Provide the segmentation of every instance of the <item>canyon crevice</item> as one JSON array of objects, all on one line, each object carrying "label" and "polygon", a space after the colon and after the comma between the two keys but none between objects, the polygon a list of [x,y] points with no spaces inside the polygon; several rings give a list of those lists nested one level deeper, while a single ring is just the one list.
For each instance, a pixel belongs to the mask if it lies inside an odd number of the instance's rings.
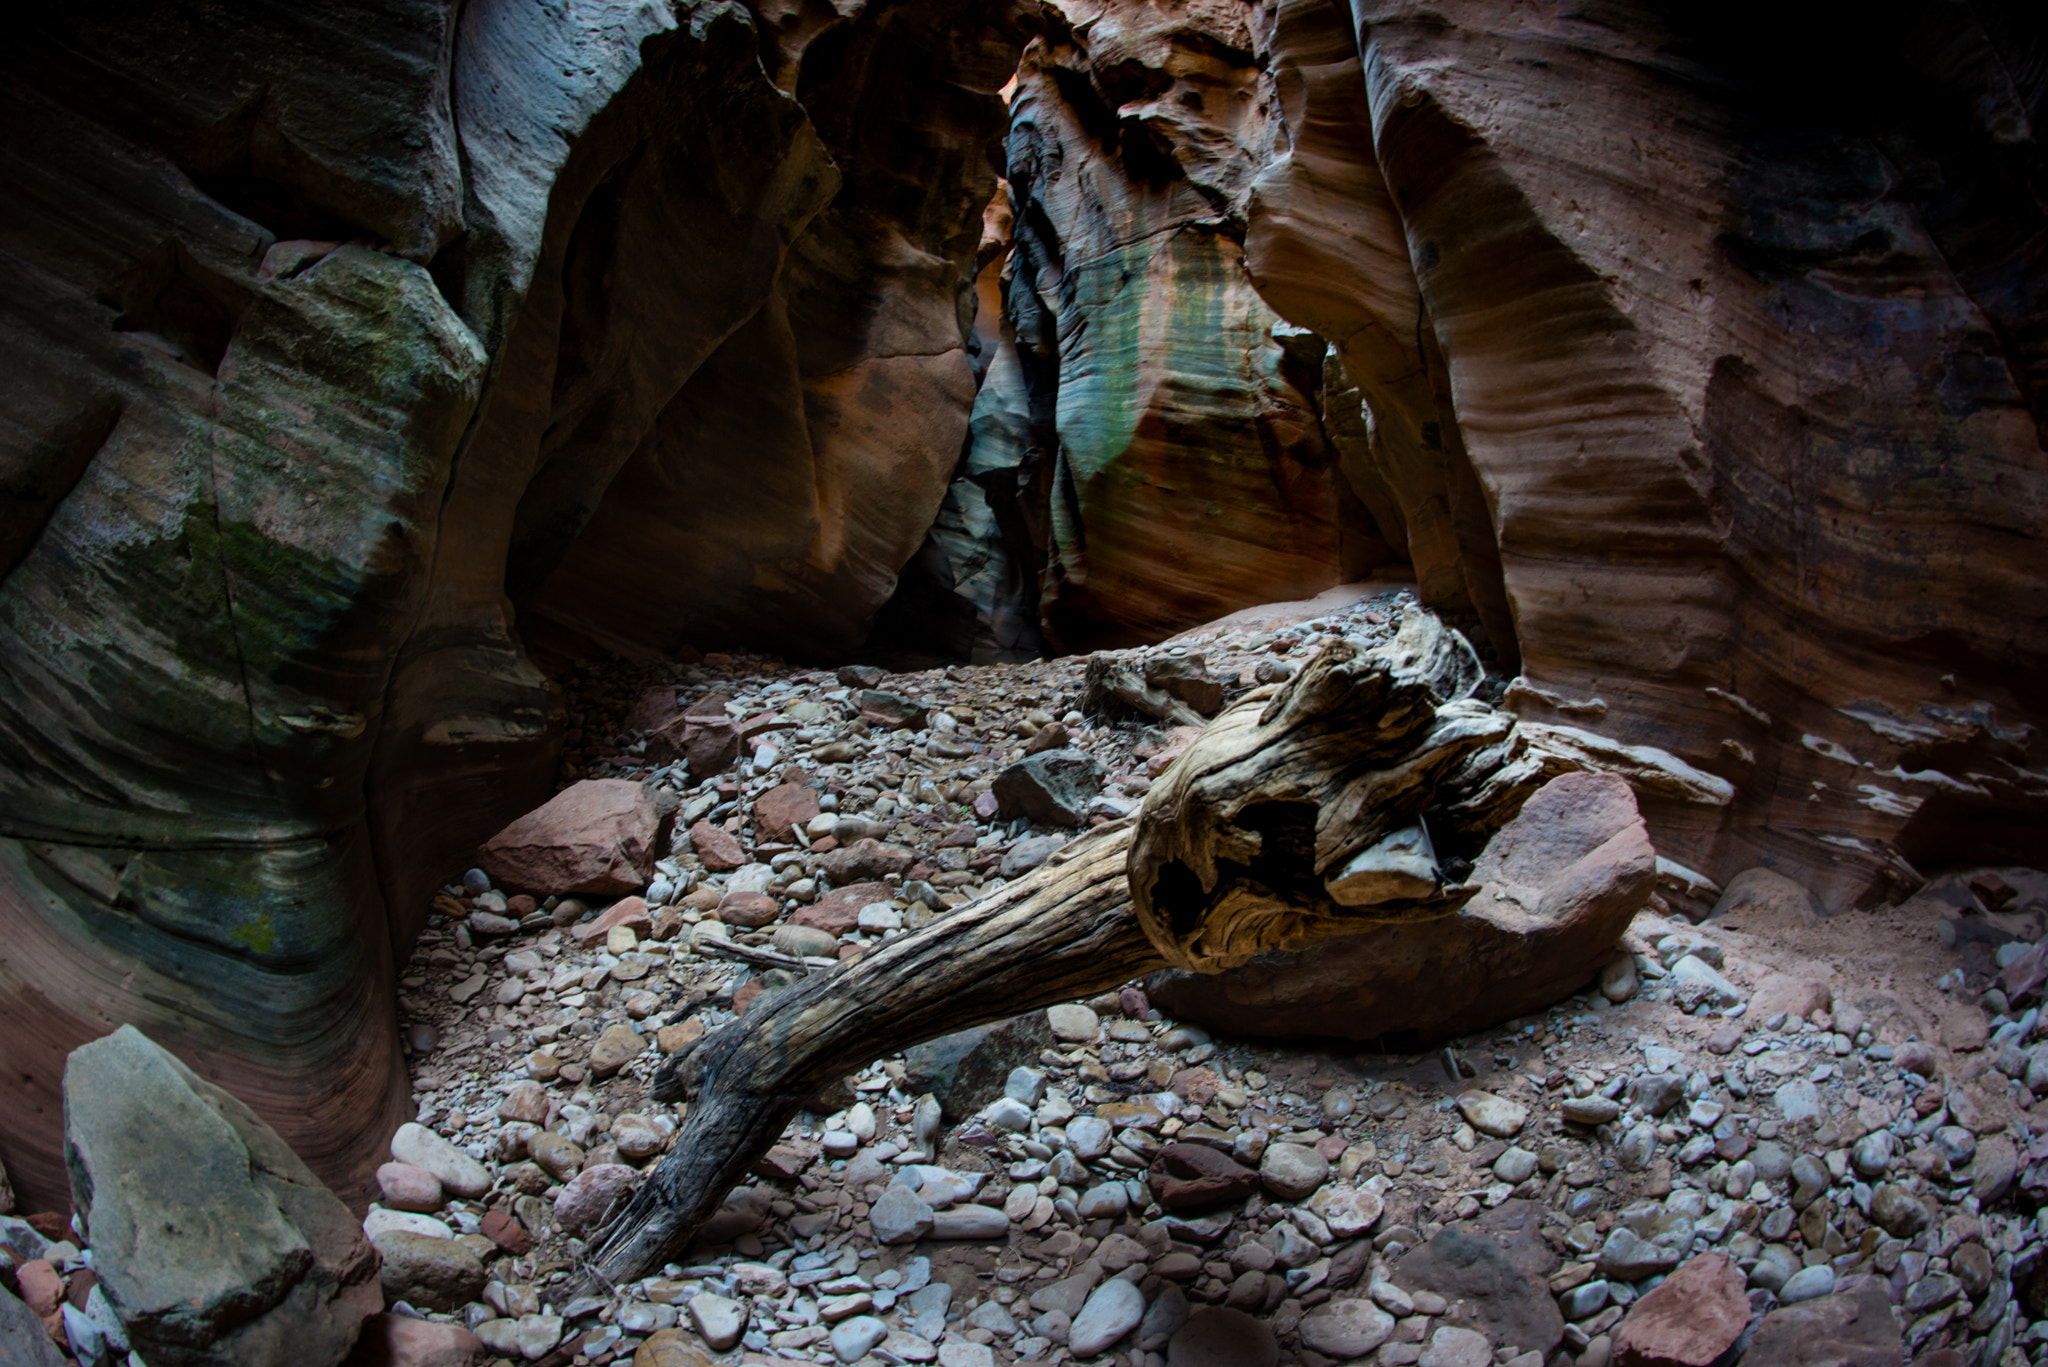
[{"label": "canyon crevice", "polygon": [[1232,0],[781,5],[313,0],[236,17],[126,5],[17,20],[0,64],[8,195],[0,233],[0,1011],[9,1019],[0,1154],[29,1202],[59,1200],[60,1064],[71,1048],[130,1022],[254,1106],[322,1177],[354,1200],[407,1104],[392,988],[437,887],[554,784],[568,722],[554,675],[583,656],[661,659],[738,644],[823,661],[883,647],[986,659],[1152,642],[1236,609],[1371,577],[1401,579],[1475,638],[1522,721],[1677,755],[1727,801],[1636,793],[1674,893],[1762,864],[1799,877],[1833,910],[1903,895],[1939,866],[2028,857],[2048,806],[2042,759],[2048,343],[2048,21],[2022,7],[1896,4],[1839,24],[1670,6]]}]

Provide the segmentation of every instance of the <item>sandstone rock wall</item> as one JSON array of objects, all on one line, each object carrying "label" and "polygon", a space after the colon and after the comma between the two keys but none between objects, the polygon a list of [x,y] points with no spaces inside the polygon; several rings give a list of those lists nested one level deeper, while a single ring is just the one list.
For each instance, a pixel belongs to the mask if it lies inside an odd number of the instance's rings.
[{"label": "sandstone rock wall", "polygon": [[[137,1023],[256,1106],[329,1182],[357,1194],[407,1099],[390,1003],[394,973],[434,887],[488,834],[547,791],[561,732],[552,685],[528,658],[521,631],[546,622],[568,643],[657,650],[772,608],[815,645],[857,639],[923,533],[960,445],[971,388],[962,318],[991,170],[980,154],[1023,37],[1018,6],[844,6],[810,38],[730,4],[399,0],[366,7],[314,3],[235,14],[134,5],[46,11],[10,26],[0,90],[8,194],[0,222],[0,998],[10,1105],[0,1112],[0,1152],[30,1207],[60,1205],[58,1074],[66,1051],[124,1021]],[[680,535],[644,482],[681,476],[688,496]],[[616,483],[632,511],[593,527]],[[709,408],[711,430],[669,440]]]},{"label": "sandstone rock wall", "polygon": [[[2048,93],[2043,20],[2022,8],[1893,4],[1839,46],[1825,19],[1622,4],[1584,11],[1476,0],[1428,7],[1399,0],[1144,3],[1059,4],[1021,69],[1008,160],[1018,225],[1008,305],[1018,365],[1001,352],[981,393],[965,483],[1047,489],[1042,610],[1055,641],[1093,643],[1152,630],[1242,584],[1278,597],[1284,577],[1334,563],[1321,521],[1277,479],[1266,497],[1248,488],[1250,431],[1303,433],[1294,470],[1332,459],[1433,606],[1474,613],[1502,663],[1524,674],[1508,701],[1527,716],[1670,749],[1735,785],[1725,808],[1645,800],[1660,851],[1710,876],[1768,862],[1810,880],[1834,904],[1912,885],[1914,864],[2019,857],[2048,797],[2036,741],[2047,563],[2039,532],[2048,478],[2041,414],[2044,174],[2037,129]],[[1262,336],[1301,347],[1291,389],[1228,382],[1204,360],[1256,354]],[[1182,496],[1205,488],[1229,514],[1207,518]],[[999,598],[981,580],[983,622]]]},{"label": "sandstone rock wall", "polygon": [[1282,321],[1257,291],[1245,258],[1242,202],[1268,151],[1273,121],[1248,5],[1085,4],[1047,7],[1047,33],[1027,48],[1012,98],[1007,165],[1016,236],[1006,270],[1006,329],[975,407],[972,441],[936,537],[980,617],[984,645],[1012,648],[1035,604],[1047,640],[1066,650],[1150,640],[1252,603],[1307,597],[1395,558],[1344,477],[1320,419],[1325,344]]}]

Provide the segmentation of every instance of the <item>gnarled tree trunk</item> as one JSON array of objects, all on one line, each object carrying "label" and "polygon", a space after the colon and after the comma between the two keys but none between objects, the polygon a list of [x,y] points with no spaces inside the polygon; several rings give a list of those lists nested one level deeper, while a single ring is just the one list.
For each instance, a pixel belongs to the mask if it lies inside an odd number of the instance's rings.
[{"label": "gnarled tree trunk", "polygon": [[[1153,789],[1137,817],[1093,830],[1026,877],[843,965],[757,1001],[750,1013],[666,1064],[653,1087],[656,1099],[696,1101],[671,1153],[607,1230],[590,1270],[606,1282],[630,1281],[677,1254],[818,1088],[882,1056],[939,1035],[1109,990],[1166,963],[1213,973],[1260,954],[1388,923],[1452,915],[1477,889],[1461,880],[1491,838],[1550,777],[1595,766],[1596,745],[1563,746],[1473,697],[1482,675],[1469,643],[1418,607],[1387,643],[1333,642],[1290,683],[1255,691],[1226,710]],[[1716,796],[1671,757],[1636,747],[1613,758],[1637,781]]]}]

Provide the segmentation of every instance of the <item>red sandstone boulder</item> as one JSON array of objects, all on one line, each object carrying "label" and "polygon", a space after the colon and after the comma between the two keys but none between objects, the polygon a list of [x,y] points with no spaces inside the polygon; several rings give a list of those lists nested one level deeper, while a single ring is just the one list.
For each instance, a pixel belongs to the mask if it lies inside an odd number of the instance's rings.
[{"label": "red sandstone boulder", "polygon": [[875,902],[890,902],[895,895],[895,889],[885,882],[868,881],[837,888],[814,903],[798,910],[792,917],[793,924],[825,930],[836,936],[855,929],[860,908]]},{"label": "red sandstone boulder", "polygon": [[1630,1308],[1613,1340],[1614,1367],[1708,1367],[1734,1344],[1751,1317],[1744,1275],[1727,1253],[1705,1253],[1688,1261]]},{"label": "red sandstone boulder", "polygon": [[693,777],[702,778],[723,772],[737,760],[741,749],[741,738],[738,724],[728,719],[685,714],[671,720],[650,735],[647,750],[648,758],[665,765],[680,759],[686,761]]},{"label": "red sandstone boulder", "polygon": [[639,938],[650,936],[652,932],[652,918],[649,906],[642,897],[634,896],[621,899],[591,921],[573,927],[572,932],[579,942],[586,945],[603,941],[613,927],[624,926],[631,928]]},{"label": "red sandstone boulder", "polygon": [[1627,782],[1613,774],[1565,773],[1540,789],[1486,847],[1470,877],[1485,886],[1460,912],[1436,920],[1387,926],[1325,942],[1300,952],[1266,954],[1237,969],[1211,976],[1168,970],[1147,984],[1152,1002],[1170,1014],[1231,1033],[1263,1036],[1336,1035],[1361,1040],[1409,1030],[1426,1041],[1466,1033],[1554,1003],[1587,984],[1611,956],[1612,946],[1655,887],[1655,855]]},{"label": "red sandstone boulder", "polygon": [[708,821],[700,820],[691,826],[688,833],[691,847],[705,867],[714,872],[724,872],[740,868],[746,862],[744,853],[737,839],[731,833]]},{"label": "red sandstone boulder", "polygon": [[793,838],[795,828],[809,821],[820,813],[817,790],[801,783],[784,782],[762,794],[754,803],[754,826],[757,840],[786,841]]},{"label": "red sandstone boulder", "polygon": [[645,785],[625,780],[584,780],[567,788],[539,808],[512,822],[479,849],[478,862],[496,885],[540,894],[616,896],[645,888],[651,872],[661,820],[654,798]]},{"label": "red sandstone boulder", "polygon": [[718,904],[717,914],[720,921],[732,925],[757,928],[773,923],[781,909],[775,898],[761,892],[742,891],[729,894]]}]

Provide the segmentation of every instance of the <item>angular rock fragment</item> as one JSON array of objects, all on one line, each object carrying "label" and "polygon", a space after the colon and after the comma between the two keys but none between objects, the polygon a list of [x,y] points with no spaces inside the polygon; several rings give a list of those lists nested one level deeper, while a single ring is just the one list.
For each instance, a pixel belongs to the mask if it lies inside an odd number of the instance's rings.
[{"label": "angular rock fragment", "polygon": [[623,780],[584,780],[571,785],[538,808],[507,825],[480,848],[476,860],[498,886],[543,895],[581,894],[615,896],[640,891],[650,879],[661,822],[654,797],[644,785]]},{"label": "angular rock fragment", "polygon": [[99,1282],[140,1354],[157,1367],[265,1367],[284,1360],[329,1367],[345,1358],[363,1320],[381,1309],[376,1257],[353,1215],[244,1104],[198,1076],[131,1026],[74,1050],[64,1072],[66,1151],[75,1205],[93,1236]]}]

